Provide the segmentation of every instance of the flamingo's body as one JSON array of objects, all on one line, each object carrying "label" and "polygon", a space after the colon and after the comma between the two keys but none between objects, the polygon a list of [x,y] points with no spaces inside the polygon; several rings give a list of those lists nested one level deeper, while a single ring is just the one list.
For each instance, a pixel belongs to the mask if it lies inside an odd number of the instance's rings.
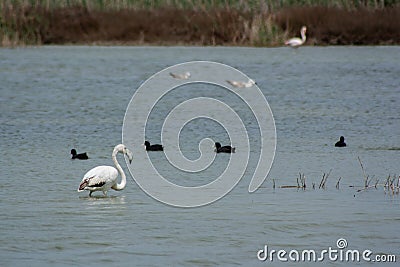
[{"label": "flamingo's body", "polygon": [[177,73],[170,73],[170,77],[171,76],[176,79],[186,79],[190,78],[191,74],[190,72],[186,72],[184,73],[179,74]]},{"label": "flamingo's body", "polygon": [[[130,163],[132,160],[132,153],[122,144],[118,144],[114,149],[112,154],[112,158],[116,168],[109,166],[98,166],[88,171],[84,176],[78,188],[78,192],[85,190],[90,191],[89,196],[96,191],[102,191],[105,196],[108,190],[112,189],[117,190],[123,190],[126,185],[126,176],[123,170],[116,159],[117,153],[122,153],[128,156]],[[117,183],[118,172],[122,176],[121,183]]]},{"label": "flamingo's body", "polygon": [[297,37],[293,38],[290,39],[285,42],[285,45],[292,46],[290,47],[297,48],[305,43],[306,39],[306,30],[307,30],[306,26],[303,26],[300,31],[301,37],[301,39]]},{"label": "flamingo's body", "polygon": [[249,88],[253,86],[253,85],[257,83],[254,80],[250,79],[246,82],[236,81],[227,80],[226,82],[227,82],[233,86],[239,88]]}]

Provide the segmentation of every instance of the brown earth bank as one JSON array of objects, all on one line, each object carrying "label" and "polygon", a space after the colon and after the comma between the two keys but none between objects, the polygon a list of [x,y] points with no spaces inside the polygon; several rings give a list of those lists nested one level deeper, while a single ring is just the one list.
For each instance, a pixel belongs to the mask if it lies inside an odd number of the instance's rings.
[{"label": "brown earth bank", "polygon": [[16,9],[3,8],[1,12],[0,23],[1,46],[49,44],[84,44],[151,45],[219,45],[242,46],[281,46],[286,38],[299,36],[299,31],[302,25],[307,25],[307,45],[384,45],[400,44],[400,6],[377,9],[367,9],[347,10],[339,8],[314,6],[310,7],[285,8],[273,13],[265,11],[257,13],[253,11],[236,9],[227,7],[210,9],[183,9],[168,7],[153,9],[99,10],[89,10],[83,7],[75,7],[48,9],[37,7],[28,7]]}]

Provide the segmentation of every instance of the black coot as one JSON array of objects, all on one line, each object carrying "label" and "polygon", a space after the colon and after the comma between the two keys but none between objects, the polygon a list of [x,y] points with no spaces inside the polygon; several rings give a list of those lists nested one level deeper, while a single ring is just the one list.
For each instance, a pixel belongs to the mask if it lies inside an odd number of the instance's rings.
[{"label": "black coot", "polygon": [[146,151],[163,151],[163,146],[159,144],[150,145],[150,142],[146,141],[145,142],[144,144],[146,148]]},{"label": "black coot", "polygon": [[222,145],[218,142],[216,142],[215,145],[215,152],[218,153],[235,153],[235,147],[227,146],[220,146]]},{"label": "black coot", "polygon": [[75,149],[71,149],[71,153],[72,157],[71,159],[75,159],[86,160],[88,159],[88,157],[86,153],[87,152],[78,154],[77,153]]},{"label": "black coot", "polygon": [[339,141],[335,143],[335,147],[346,147],[346,143],[344,141],[344,136],[341,136]]}]

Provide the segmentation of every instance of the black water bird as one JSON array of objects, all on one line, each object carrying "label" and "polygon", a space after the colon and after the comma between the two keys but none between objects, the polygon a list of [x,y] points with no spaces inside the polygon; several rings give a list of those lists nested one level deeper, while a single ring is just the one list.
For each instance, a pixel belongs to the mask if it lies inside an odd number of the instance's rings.
[{"label": "black water bird", "polygon": [[236,149],[235,147],[227,146],[220,146],[222,145],[218,142],[216,142],[215,145],[215,150],[213,150],[217,153],[235,153],[235,149]]},{"label": "black water bird", "polygon": [[145,142],[144,144],[146,148],[146,151],[163,151],[163,146],[159,144],[150,145],[150,142],[146,141]]},{"label": "black water bird", "polygon": [[71,159],[75,159],[84,160],[90,159],[89,158],[86,153],[87,152],[78,154],[77,153],[75,149],[71,149],[71,153],[72,157]]},{"label": "black water bird", "polygon": [[344,141],[344,136],[341,136],[339,141],[335,143],[335,147],[346,147],[346,143]]}]

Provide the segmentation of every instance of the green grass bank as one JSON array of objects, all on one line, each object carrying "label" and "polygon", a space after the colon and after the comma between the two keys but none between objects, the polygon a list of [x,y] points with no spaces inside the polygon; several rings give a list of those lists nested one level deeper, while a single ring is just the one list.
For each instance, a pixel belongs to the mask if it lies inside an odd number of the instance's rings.
[{"label": "green grass bank", "polygon": [[238,1],[227,1],[154,0],[140,1],[124,0],[111,1],[105,0],[72,0],[68,1],[48,0],[22,0],[16,1],[0,0],[0,45],[7,47],[28,45],[65,44],[116,45],[216,45],[243,46],[281,46],[286,38],[297,36],[302,25],[307,25],[307,45],[400,45],[400,1],[324,1],[320,0],[308,1]]}]

